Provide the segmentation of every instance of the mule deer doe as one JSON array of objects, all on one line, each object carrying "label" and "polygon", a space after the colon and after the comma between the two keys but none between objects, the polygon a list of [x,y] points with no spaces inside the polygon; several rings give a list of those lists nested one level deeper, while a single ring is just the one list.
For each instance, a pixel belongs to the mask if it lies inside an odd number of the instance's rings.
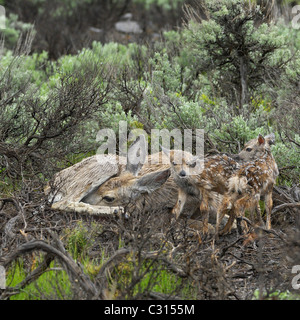
[{"label": "mule deer doe", "polygon": [[[244,148],[239,154],[240,159],[245,161],[235,173],[228,181],[228,190],[218,211],[217,226],[227,210],[230,212],[230,218],[222,232],[223,233],[229,232],[234,218],[242,217],[247,209],[250,212],[252,220],[254,220],[254,212],[255,210],[261,222],[261,215],[259,203],[260,198],[264,196],[266,213],[266,228],[271,230],[271,214],[273,202],[272,199],[272,193],[278,174],[279,174],[276,162],[271,152],[270,146],[275,143],[275,138],[274,133],[265,137],[265,138],[260,134],[257,139],[253,139],[246,144]],[[218,226],[216,228],[218,231]]]},{"label": "mule deer doe", "polygon": [[[131,214],[134,211],[139,212],[160,211],[168,214],[162,218],[162,220],[171,218],[169,214],[175,206],[178,196],[178,188],[171,174],[170,163],[166,164],[161,164],[161,159],[164,158],[164,163],[169,160],[162,152],[148,157],[151,160],[160,158],[160,162],[156,165],[152,164],[144,164],[141,170],[140,175],[136,175],[134,170],[126,170],[116,177],[110,179],[92,190],[81,199],[81,202],[94,206],[101,206],[116,207],[120,206],[125,208],[127,213]],[[183,214],[188,213],[189,218],[186,222],[186,226],[192,230],[203,232],[203,225],[200,221],[192,219],[193,217],[192,213],[197,210],[190,199],[187,200],[182,208]],[[208,231],[212,233],[214,232],[213,228],[209,225]]]},{"label": "mule deer doe", "polygon": [[[119,176],[113,177],[103,183],[101,183],[93,188],[80,199],[81,202],[95,206],[102,206],[125,207],[130,211],[132,210],[145,211],[161,209],[171,211],[176,203],[178,192],[178,188],[171,176],[171,172],[169,160],[162,152],[147,156],[149,161],[141,167],[139,175],[136,174],[136,168],[131,166],[122,172]],[[191,210],[192,206],[188,201],[182,210]]]},{"label": "mule deer doe", "polygon": [[[121,156],[109,154],[99,154],[87,158],[78,163],[55,174],[53,181],[49,182],[45,188],[45,192],[48,197],[53,209],[68,211],[75,211],[81,213],[97,214],[101,212],[106,213],[112,213],[116,208],[111,209],[103,207],[90,206],[80,201],[93,190],[97,188],[113,177],[118,177],[123,173],[129,171],[136,175],[140,173],[142,175],[157,170],[169,167],[160,165],[162,159],[156,159],[153,161],[154,156],[149,156],[147,164],[143,166],[139,163],[133,164]],[[137,153],[139,145],[139,137],[131,145],[128,151],[128,158],[133,156]]]}]

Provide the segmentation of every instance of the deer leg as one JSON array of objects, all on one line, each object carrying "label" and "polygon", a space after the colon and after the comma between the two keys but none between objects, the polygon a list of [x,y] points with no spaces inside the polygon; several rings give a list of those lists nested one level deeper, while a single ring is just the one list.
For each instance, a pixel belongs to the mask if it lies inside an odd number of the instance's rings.
[{"label": "deer leg", "polygon": [[184,206],[185,203],[187,198],[187,194],[181,189],[179,189],[178,192],[178,196],[177,201],[173,209],[172,208],[172,213],[175,214],[176,219],[178,219],[180,216],[183,210]]},{"label": "deer leg", "polygon": [[200,211],[202,215],[203,219],[203,234],[207,234],[208,232],[208,226],[209,214],[209,210],[207,200],[208,202],[207,196],[204,192],[203,194],[203,198],[200,205]]},{"label": "deer leg", "polygon": [[220,223],[223,218],[225,214],[223,214],[223,210],[220,210],[220,208],[218,208],[216,218],[216,235],[218,235],[219,231],[219,229]]},{"label": "deer leg", "polygon": [[255,215],[256,209],[254,210],[250,210],[250,220],[253,222],[255,222]]},{"label": "deer leg", "polygon": [[[247,224],[242,218],[244,215],[246,207],[247,207],[251,209],[251,198],[250,200],[249,196],[244,196],[244,197],[236,201],[235,206],[236,211],[236,215],[238,231],[241,234],[243,234],[247,232],[248,230]],[[250,210],[250,216],[254,215],[253,214],[253,210]]]},{"label": "deer leg", "polygon": [[235,218],[235,214],[233,209],[231,209],[230,211],[229,209],[228,215],[229,213],[229,217],[227,222],[223,229],[220,232],[221,236],[222,235],[226,234],[230,232]]},{"label": "deer leg", "polygon": [[172,210],[172,214],[174,214],[176,219],[178,219],[180,215],[180,201],[178,198],[177,201],[175,205]]},{"label": "deer leg", "polygon": [[266,216],[266,227],[268,230],[271,229],[271,214],[273,203],[272,196],[272,192],[269,192],[265,197]]},{"label": "deer leg", "polygon": [[258,218],[260,226],[261,225],[263,225],[263,222],[261,210],[259,202],[259,198],[257,201],[256,210],[256,214]]},{"label": "deer leg", "polygon": [[227,199],[224,198],[221,205],[219,207],[217,211],[216,222],[216,235],[220,234],[219,233],[219,230],[221,222],[223,219],[225,215],[226,211],[227,208],[228,210],[229,202],[228,203]]}]

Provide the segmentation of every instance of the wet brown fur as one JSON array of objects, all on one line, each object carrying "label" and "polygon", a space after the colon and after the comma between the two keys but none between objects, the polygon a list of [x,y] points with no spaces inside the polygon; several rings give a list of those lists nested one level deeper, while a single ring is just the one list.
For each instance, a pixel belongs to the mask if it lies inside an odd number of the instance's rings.
[{"label": "wet brown fur", "polygon": [[[236,185],[242,186],[239,190],[235,188],[230,189],[226,194],[218,213],[220,220],[229,207],[230,218],[221,233],[226,233],[230,231],[234,218],[244,216],[246,210],[250,212],[252,220],[254,219],[254,212],[255,210],[261,222],[261,215],[259,203],[260,198],[265,198],[266,218],[266,228],[271,230],[271,214],[273,202],[272,199],[272,193],[278,174],[278,168],[269,146],[275,142],[271,142],[269,136],[265,137],[260,136],[256,139],[254,139],[247,143],[241,153],[242,159],[247,161],[241,165],[231,179],[231,181],[236,181]],[[259,158],[251,161],[248,161],[254,155]],[[250,157],[248,155],[252,153]]]},{"label": "wet brown fur", "polygon": [[[198,199],[205,226],[208,222],[209,213],[214,207],[217,211],[217,231],[220,222],[226,211],[232,212],[223,232],[228,231],[231,227],[235,217],[243,215],[246,209],[252,212],[255,208],[260,218],[259,201],[260,197],[265,197],[267,217],[267,228],[271,227],[270,217],[272,205],[272,191],[278,171],[276,163],[271,153],[270,147],[274,142],[275,136],[269,135],[264,138],[259,134],[259,137],[248,142],[238,156],[240,164],[232,158],[226,155],[218,155],[204,159],[203,171],[198,174],[189,174],[181,176],[182,171],[187,172],[197,159],[192,159],[192,155],[187,160],[183,159],[181,163],[177,164],[175,160],[176,151],[170,151],[171,167],[175,182],[179,188],[178,200],[173,210],[177,217],[180,217],[184,204],[191,196]],[[235,183],[235,187],[244,185],[240,190],[235,189],[232,194],[232,184]],[[246,178],[247,183],[245,186],[245,180]]]}]

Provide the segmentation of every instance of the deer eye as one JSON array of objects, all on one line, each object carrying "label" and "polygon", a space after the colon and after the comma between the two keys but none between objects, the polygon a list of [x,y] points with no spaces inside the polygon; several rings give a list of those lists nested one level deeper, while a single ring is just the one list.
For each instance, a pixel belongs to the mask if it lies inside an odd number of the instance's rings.
[{"label": "deer eye", "polygon": [[103,200],[109,203],[113,202],[115,199],[114,197],[105,196],[104,195]]},{"label": "deer eye", "polygon": [[194,168],[196,165],[196,161],[194,162],[189,164],[190,169],[191,168]]},{"label": "deer eye", "polygon": [[246,148],[247,153],[248,152],[251,152],[252,150],[252,148]]}]

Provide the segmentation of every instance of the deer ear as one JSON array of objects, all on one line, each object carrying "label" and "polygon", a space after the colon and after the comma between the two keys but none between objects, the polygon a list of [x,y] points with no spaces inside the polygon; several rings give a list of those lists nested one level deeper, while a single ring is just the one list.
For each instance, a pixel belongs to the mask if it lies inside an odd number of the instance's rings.
[{"label": "deer ear", "polygon": [[127,157],[127,161],[126,170],[133,174],[136,177],[143,166],[146,160],[147,152],[147,147],[146,140],[144,135],[141,135],[137,137],[137,138],[131,145],[128,150]]},{"label": "deer ear", "polygon": [[101,185],[97,185],[89,189],[89,191],[78,201],[81,202],[89,204],[94,205],[96,204],[99,197],[97,197],[97,191]]},{"label": "deer ear", "polygon": [[150,173],[140,178],[136,183],[134,187],[134,191],[138,194],[146,193],[150,193],[161,187],[167,180],[170,177],[171,173],[170,169],[166,169],[166,170]]},{"label": "deer ear", "polygon": [[272,133],[270,134],[266,136],[265,135],[265,139],[269,145],[274,145],[275,143],[275,135],[276,134]]},{"label": "deer ear", "polygon": [[258,140],[259,145],[266,143],[265,142],[265,138],[260,134],[259,133]]},{"label": "deer ear", "polygon": [[115,177],[118,175],[116,174],[112,175],[104,175],[103,178],[92,184],[88,190],[84,193],[82,197],[79,201],[85,203],[95,205],[99,199],[99,197],[97,193],[98,190],[101,186],[103,184],[110,179]]},{"label": "deer ear", "polygon": [[195,156],[194,156],[189,160],[185,160],[187,165],[192,168],[194,168],[197,164],[197,162],[201,160],[199,157]]}]

